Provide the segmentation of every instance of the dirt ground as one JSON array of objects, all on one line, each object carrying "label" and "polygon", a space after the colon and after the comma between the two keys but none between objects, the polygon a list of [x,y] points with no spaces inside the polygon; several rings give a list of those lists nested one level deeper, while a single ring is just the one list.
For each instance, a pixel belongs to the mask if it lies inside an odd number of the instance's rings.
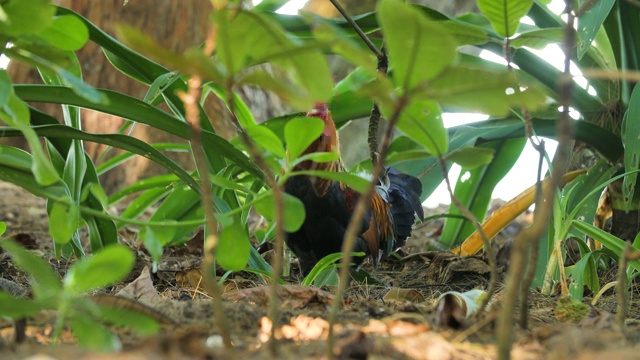
[{"label": "dirt ground", "polygon": [[[14,323],[0,318],[0,359],[257,359],[270,358],[266,343],[271,327],[267,314],[268,295],[263,283],[254,275],[243,273],[233,275],[225,282],[224,295],[225,316],[231,328],[233,350],[224,350],[213,312],[210,297],[200,283],[201,248],[194,246],[168,250],[156,274],[149,273],[150,259],[132,232],[122,231],[122,240],[136,250],[138,264],[127,280],[93,296],[94,301],[109,301],[109,295],[118,295],[136,299],[134,304],[146,306],[162,323],[162,330],[158,335],[142,338],[126,330],[116,329],[123,345],[122,351],[115,353],[96,353],[81,349],[68,331],[64,332],[56,344],[50,336],[56,313],[43,313],[27,320],[26,339],[21,345],[14,342]],[[434,245],[440,223],[437,219],[418,228],[400,255],[384,261],[378,269],[365,268],[386,285],[352,283],[339,316],[333,353],[340,359],[491,359],[496,357],[494,324],[502,292],[495,294],[493,308],[477,321],[465,321],[457,328],[440,325],[441,313],[437,311],[438,296],[445,292],[486,288],[489,268],[480,256],[462,259],[445,252],[424,251]],[[617,306],[614,290],[606,292],[585,319],[568,320],[556,307],[558,297],[531,292],[529,330],[521,330],[514,324],[515,341],[511,357],[518,359],[637,359],[639,333],[636,319],[640,316],[639,290],[633,289],[626,333],[614,329],[613,319]],[[299,282],[294,276],[280,290],[282,327],[278,329],[278,359],[319,359],[325,357],[328,308],[333,297],[331,288],[318,289],[298,286]],[[63,274],[68,265],[65,261],[57,261],[52,255],[51,239],[48,234],[44,200],[36,198],[14,186],[0,182],[0,220],[8,224],[7,235],[29,245]],[[23,289],[29,289],[25,276],[17,271],[6,254],[0,254],[0,277]],[[518,231],[518,225],[514,225],[502,234],[504,241]],[[501,261],[500,272],[502,278],[508,258]],[[603,285],[615,279],[610,274],[603,277]]]}]

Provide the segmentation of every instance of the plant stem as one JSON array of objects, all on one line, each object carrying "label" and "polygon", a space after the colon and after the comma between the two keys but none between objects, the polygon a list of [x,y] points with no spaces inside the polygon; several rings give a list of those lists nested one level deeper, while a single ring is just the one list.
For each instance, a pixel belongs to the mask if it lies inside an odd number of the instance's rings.
[{"label": "plant stem", "polygon": [[333,5],[340,13],[356,32],[369,48],[378,58],[384,56],[382,52],[376,47],[362,30],[346,11],[338,2],[337,0],[330,0]]},{"label": "plant stem", "polygon": [[345,232],[341,251],[344,255],[341,262],[338,287],[330,309],[329,318],[329,328],[327,342],[326,357],[330,359],[334,358],[333,350],[334,344],[334,326],[337,318],[338,310],[342,304],[342,297],[349,279],[350,264],[352,260],[352,252],[357,237],[357,233],[360,229],[362,221],[365,211],[369,208],[370,200],[373,194],[380,175],[382,173],[384,160],[387,154],[391,140],[393,129],[401,113],[409,101],[407,95],[403,95],[397,102],[393,113],[388,123],[383,139],[382,146],[380,150],[380,158],[373,168],[371,181],[365,192],[359,196],[356,206]]},{"label": "plant stem", "polygon": [[[282,189],[276,180],[275,175],[261,155],[243,128],[239,127],[240,138],[249,151],[253,159],[265,174],[264,178],[267,184],[272,188],[276,212],[275,217],[276,228],[275,226],[276,236],[274,246],[275,255],[272,266],[272,276],[269,295],[269,307],[268,316],[272,323],[270,338],[268,344],[268,348],[271,356],[276,357],[278,353],[276,334],[280,321],[280,302],[277,290],[278,290],[279,279],[282,272],[283,254],[285,233],[282,225],[284,218],[284,206],[283,193]],[[227,100],[233,121],[240,126],[235,111],[235,105],[232,88],[231,84],[227,84]]]},{"label": "plant stem", "polygon": [[215,265],[215,259],[218,242],[218,225],[216,220],[211,191],[211,186],[208,176],[209,172],[202,147],[201,138],[200,115],[198,105],[198,101],[200,93],[201,79],[197,76],[193,76],[188,82],[189,89],[187,93],[180,93],[178,95],[185,105],[186,118],[190,125],[190,138],[196,166],[200,175],[200,179],[202,186],[202,200],[205,214],[206,226],[209,230],[205,240],[204,257],[205,281],[207,281],[212,293],[214,312],[214,317],[219,329],[226,349],[232,349],[232,344],[229,329],[224,314],[224,310],[221,296],[222,292],[216,280]]},{"label": "plant stem", "polygon": [[[563,110],[556,124],[556,130],[558,145],[552,164],[552,172],[549,187],[544,188],[543,201],[536,204],[533,223],[529,228],[522,231],[515,238],[512,250],[510,266],[507,276],[506,287],[504,292],[502,309],[497,323],[496,334],[498,341],[498,359],[509,359],[513,336],[513,318],[516,303],[522,281],[527,258],[526,253],[527,245],[537,241],[542,233],[548,226],[552,211],[553,201],[556,190],[566,169],[572,130],[572,120],[569,115],[569,110],[573,80],[570,73],[570,62],[575,33],[573,26],[575,18],[572,12],[572,0],[565,0],[568,19],[565,31],[564,51],[565,55],[564,70],[559,86],[560,102]],[[561,262],[558,266],[562,266]]]}]

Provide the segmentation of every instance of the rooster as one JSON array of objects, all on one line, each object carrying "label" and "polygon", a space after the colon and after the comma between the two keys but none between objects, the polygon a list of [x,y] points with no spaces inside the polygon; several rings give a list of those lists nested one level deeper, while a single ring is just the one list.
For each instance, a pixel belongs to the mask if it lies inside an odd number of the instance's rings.
[{"label": "rooster", "polygon": [[[318,261],[327,255],[341,251],[344,234],[356,206],[360,193],[337,181],[306,175],[297,175],[288,179],[285,184],[285,191],[300,200],[304,205],[306,217],[299,231],[287,234],[286,244],[298,258],[302,273],[306,275]],[[422,189],[420,181],[412,176],[398,173],[394,168],[387,167],[385,171],[384,180],[377,187],[370,201],[370,205],[364,215],[353,251],[364,253],[373,260],[374,266],[378,266],[379,261],[404,244],[411,231],[416,218],[423,220],[424,215],[419,197]],[[339,142],[335,124],[331,117],[327,104],[319,103],[306,116],[320,118],[324,123],[324,132],[304,151],[303,155],[318,152],[339,152]],[[311,161],[305,161],[297,165],[293,170],[321,170],[339,172],[345,172],[343,162],[339,159],[334,161],[318,163]],[[354,259],[358,266],[362,263],[363,257]]]}]

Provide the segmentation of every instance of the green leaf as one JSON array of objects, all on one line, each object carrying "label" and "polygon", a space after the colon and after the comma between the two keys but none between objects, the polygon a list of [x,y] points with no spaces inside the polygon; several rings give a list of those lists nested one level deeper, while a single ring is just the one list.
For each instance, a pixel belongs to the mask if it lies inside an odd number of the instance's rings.
[{"label": "green leaf", "polygon": [[6,232],[7,226],[5,222],[0,221],[0,236],[1,236]]},{"label": "green leaf", "polygon": [[463,147],[465,148],[456,149],[447,154],[446,159],[454,162],[461,166],[464,169],[471,169],[491,163],[494,157],[495,149],[483,147]]},{"label": "green leaf", "polygon": [[533,4],[533,0],[478,0],[477,5],[480,10],[490,21],[493,27],[498,34],[503,37],[511,37],[517,32],[521,18],[526,15]]},{"label": "green leaf", "polygon": [[584,291],[584,287],[586,284],[593,293],[598,293],[600,289],[596,263],[594,259],[594,252],[587,253],[575,264],[571,273],[571,281],[569,287],[570,296],[573,300],[582,301]]},{"label": "green leaf", "polygon": [[64,284],[65,288],[79,294],[92,290],[101,288],[115,283],[125,278],[131,271],[135,262],[135,256],[129,248],[119,244],[115,244],[106,247],[93,256],[80,259],[69,269],[64,279]]},{"label": "green leaf", "polygon": [[89,36],[88,30],[82,21],[77,18],[77,17],[69,15],[62,16],[54,17],[52,24],[38,34],[37,36],[60,49],[73,51],[82,48],[88,40]]},{"label": "green leaf", "polygon": [[[282,193],[283,197],[284,217],[284,223],[281,225],[286,232],[295,232],[302,226],[305,216],[305,211],[303,203],[298,199],[286,193]],[[271,190],[254,204],[256,210],[264,217],[271,221],[276,221],[276,212],[274,198]]]},{"label": "green leaf", "polygon": [[369,179],[366,179],[359,175],[344,172],[340,172],[317,170],[306,170],[304,171],[296,171],[291,173],[291,176],[300,175],[316,176],[322,178],[331,180],[338,181],[345,184],[349,187],[361,193],[365,191],[369,185],[370,181]]},{"label": "green leaf", "polygon": [[145,314],[131,310],[122,308],[107,306],[98,303],[100,314],[99,312],[100,320],[120,326],[130,328],[140,335],[144,336],[156,334],[160,330],[160,326],[155,319]]},{"label": "green leaf", "polygon": [[563,28],[545,28],[547,29],[542,29],[523,32],[509,42],[510,45],[515,48],[527,47],[542,50],[548,45],[561,43],[564,39],[565,31]]},{"label": "green leaf", "polygon": [[335,268],[336,266],[335,262],[341,260],[345,255],[340,252],[327,255],[318,261],[311,270],[307,276],[302,280],[301,285],[306,286],[311,286],[316,279],[320,274],[322,272],[326,270]]},{"label": "green leaf", "polygon": [[0,68],[0,109],[7,105],[13,93],[12,81],[6,70]]},{"label": "green leaf", "polygon": [[[577,46],[578,59],[581,59],[589,49],[597,34],[614,5],[616,1],[614,0],[601,0],[591,3],[587,11],[582,14],[578,18],[577,35],[578,39]],[[584,5],[587,2],[584,0],[579,1],[580,6]]]},{"label": "green leaf", "polygon": [[233,223],[224,227],[219,234],[219,242],[217,248],[217,261],[224,269],[232,271],[238,271],[245,268],[249,259],[251,248],[250,240],[244,225],[236,218]]},{"label": "green leaf", "polygon": [[139,236],[143,242],[146,248],[149,252],[155,263],[159,262],[163,252],[163,246],[173,240],[176,231],[171,228],[161,227],[145,226],[140,229]]},{"label": "green leaf", "polygon": [[[483,144],[481,147],[494,150],[495,154],[490,164],[461,171],[455,186],[454,194],[459,201],[465,206],[482,222],[492,198],[492,194],[497,184],[510,170],[519,157],[526,142],[526,138],[517,138]],[[443,245],[447,247],[452,247],[460,243],[476,230],[474,225],[464,219],[454,218],[447,218],[440,237]],[[455,215],[463,214],[458,208],[451,205],[449,213]]]},{"label": "green leaf", "polygon": [[[571,223],[576,229],[588,236],[603,244],[607,248],[617,255],[619,259],[625,246],[625,241],[590,224],[577,220],[573,220]],[[640,271],[640,260],[633,260],[628,262],[629,266],[638,271]]]},{"label": "green leaf", "polygon": [[511,107],[524,107],[532,111],[545,106],[546,94],[536,87],[520,83],[514,74],[506,70],[500,71],[474,68],[463,66],[454,66],[447,69],[429,83],[428,87],[423,95],[429,99],[437,100],[440,105],[450,110],[485,113],[492,115],[506,115]]},{"label": "green leaf", "polygon": [[51,268],[50,265],[41,258],[26,250],[11,239],[4,239],[0,241],[0,246],[11,255],[14,264],[20,269],[30,275],[30,281],[33,291],[35,299],[50,299],[56,296],[60,293],[61,287],[60,281]]},{"label": "green leaf", "polygon": [[250,139],[257,144],[264,148],[268,150],[276,156],[280,158],[285,158],[285,151],[281,140],[268,128],[264,126],[260,125],[255,125],[249,127],[245,129]]},{"label": "green leaf", "polygon": [[[448,136],[441,116],[442,112],[439,105],[435,101],[414,99],[403,110],[397,123],[397,128],[401,130],[405,135],[424,147],[428,151],[432,154],[446,154],[448,145]],[[383,107],[382,111],[386,118],[390,118],[391,114],[390,109]]]},{"label": "green leaf", "polygon": [[313,142],[319,138],[325,128],[324,121],[318,118],[296,118],[289,121],[285,126],[285,140],[287,147],[287,151],[290,159],[295,159],[299,157]]},{"label": "green leaf", "polygon": [[245,10],[232,9],[216,12],[213,17],[218,27],[217,42],[217,51],[221,60],[230,74],[236,74],[250,66],[270,62],[286,71],[290,76],[291,80],[301,88],[303,96],[307,97],[311,104],[320,101],[324,102],[329,99],[333,83],[330,70],[322,53],[312,44],[303,44],[299,45],[290,40],[280,25],[262,14]]},{"label": "green leaf", "polygon": [[[623,144],[625,148],[624,157],[624,164],[626,173],[640,169],[640,121],[638,121],[640,114],[640,85],[636,84],[631,95],[628,108],[625,114],[622,126],[622,134]],[[637,182],[638,173],[635,172],[624,177],[622,192],[623,192],[623,200],[627,211],[632,208],[634,202],[634,198]]]},{"label": "green leaf", "polygon": [[[79,209],[76,204],[65,202],[61,202],[55,201],[49,213],[49,232],[56,244],[65,244],[69,242],[79,225],[80,214]],[[70,200],[67,197],[66,200]]]},{"label": "green leaf", "polygon": [[43,150],[39,140],[36,134],[30,126],[30,117],[29,110],[26,104],[15,95],[11,95],[7,104],[0,109],[0,118],[10,126],[20,130],[24,135],[30,147],[31,153],[33,157],[32,165],[31,169],[37,181],[42,185],[51,185],[59,180],[57,173],[48,159]]},{"label": "green leaf", "polygon": [[456,40],[438,24],[430,20],[417,9],[399,0],[382,0],[377,6],[377,13],[385,38],[385,42],[389,55],[390,64],[394,69],[394,82],[399,86],[403,86],[408,91],[434,77],[454,62],[456,54]]},{"label": "green leaf", "polygon": [[311,161],[319,163],[335,161],[340,160],[340,155],[336,152],[314,152],[316,153],[311,153],[298,157],[295,161],[290,164],[290,167],[293,168],[300,163],[307,161]]},{"label": "green leaf", "polygon": [[313,27],[313,33],[316,39],[330,45],[332,50],[353,64],[364,69],[371,74],[376,74],[376,59],[367,48],[350,38],[343,30],[333,24],[329,21],[320,21],[317,25]]},{"label": "green leaf", "polygon": [[55,8],[51,5],[49,0],[11,0],[3,2],[0,8],[3,16],[0,16],[0,33],[12,36],[17,36],[31,34],[35,34],[43,30],[50,24],[55,13]]},{"label": "green leaf", "polygon": [[119,338],[108,330],[105,326],[97,322],[91,318],[81,314],[77,314],[70,319],[70,326],[73,333],[81,346],[97,351],[102,351],[106,352],[111,351],[119,351],[122,347]]},{"label": "green leaf", "polygon": [[15,319],[20,319],[31,316],[48,307],[47,305],[52,305],[51,302],[44,302],[40,301],[14,297],[0,290],[0,316]]}]

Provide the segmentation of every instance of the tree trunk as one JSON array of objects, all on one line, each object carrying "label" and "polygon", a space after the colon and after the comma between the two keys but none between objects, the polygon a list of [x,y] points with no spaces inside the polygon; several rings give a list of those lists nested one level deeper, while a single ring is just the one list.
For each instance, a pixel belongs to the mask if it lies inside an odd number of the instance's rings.
[{"label": "tree trunk", "polygon": [[[85,17],[107,33],[114,35],[115,26],[120,23],[130,25],[151,36],[161,45],[177,52],[199,45],[204,40],[209,24],[209,16],[212,9],[210,0],[173,1],[169,0],[141,0],[129,1],[125,7],[122,0],[105,0],[97,1],[75,0],[59,0],[54,2],[58,5],[72,9]],[[143,99],[149,87],[122,74],[110,64],[99,46],[90,42],[76,53],[82,66],[84,81],[92,86],[118,91],[139,99]],[[102,186],[109,192],[134,182],[140,178],[165,173],[164,168],[154,164],[145,158],[137,156],[132,160],[101,177]],[[241,89],[240,94],[249,101],[249,105],[256,118],[263,120],[272,116],[273,108],[281,114],[282,109],[278,100],[269,94],[253,89]],[[93,111],[82,110],[82,130],[93,133],[115,133],[122,125],[125,120]],[[164,142],[185,143],[174,135],[138,124],[131,135],[148,143],[159,143]],[[12,62],[8,69],[14,83],[41,83],[40,77],[34,69]],[[228,119],[218,119],[228,113],[221,102],[211,96],[205,108],[209,117],[215,119],[214,124],[229,124]],[[100,156],[106,148],[102,145],[93,143],[85,143],[85,151],[98,163],[123,151],[113,149],[105,156]],[[168,155],[186,169],[193,169],[193,162],[190,154],[169,153]],[[50,104],[33,104],[42,110],[61,120],[63,115],[59,106]],[[222,137],[229,138],[235,135],[231,127],[219,128],[215,129]],[[22,140],[22,147],[27,147]]]}]

